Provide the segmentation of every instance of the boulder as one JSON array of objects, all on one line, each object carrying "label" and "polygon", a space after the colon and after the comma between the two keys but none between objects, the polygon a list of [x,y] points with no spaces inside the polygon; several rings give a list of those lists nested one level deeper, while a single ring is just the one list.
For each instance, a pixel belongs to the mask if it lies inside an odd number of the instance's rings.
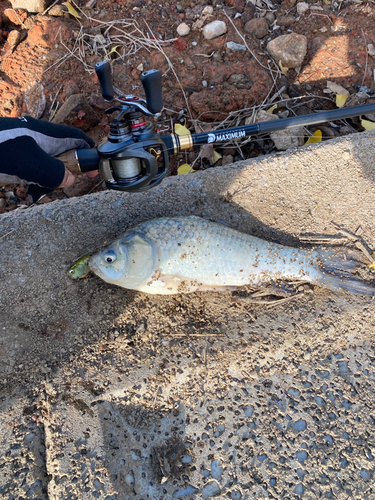
[{"label": "boulder", "polygon": [[291,34],[279,36],[267,44],[267,49],[269,53],[279,65],[281,63],[284,68],[296,68],[301,66],[306,55],[307,51],[307,40],[306,36],[294,33]]}]

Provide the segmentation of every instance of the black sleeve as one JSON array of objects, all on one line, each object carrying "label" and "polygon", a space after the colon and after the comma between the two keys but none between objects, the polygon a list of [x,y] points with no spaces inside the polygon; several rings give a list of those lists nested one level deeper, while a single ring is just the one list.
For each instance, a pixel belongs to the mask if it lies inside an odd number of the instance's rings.
[{"label": "black sleeve", "polygon": [[28,116],[23,116],[19,118],[0,118],[0,144],[14,138],[25,136],[31,137],[45,152],[51,156],[57,156],[66,151],[71,149],[90,148],[94,146],[94,141],[89,137],[80,129],[63,125],[55,124],[45,121],[38,120]]},{"label": "black sleeve", "polygon": [[62,162],[50,156],[40,148],[33,138],[26,136],[22,136],[8,140],[0,144],[0,174],[6,174],[16,176],[21,180],[25,180],[29,183],[34,183],[52,190],[56,188],[62,183],[65,173],[65,168]]}]

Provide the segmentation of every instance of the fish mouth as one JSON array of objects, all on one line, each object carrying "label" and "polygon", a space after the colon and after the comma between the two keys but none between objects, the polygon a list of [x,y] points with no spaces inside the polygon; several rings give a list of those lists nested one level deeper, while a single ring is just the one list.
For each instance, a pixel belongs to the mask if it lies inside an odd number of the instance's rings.
[{"label": "fish mouth", "polygon": [[94,262],[93,257],[90,257],[87,264],[91,270],[92,271],[96,274],[100,276],[101,277],[103,276],[103,272],[102,274],[100,267]]}]

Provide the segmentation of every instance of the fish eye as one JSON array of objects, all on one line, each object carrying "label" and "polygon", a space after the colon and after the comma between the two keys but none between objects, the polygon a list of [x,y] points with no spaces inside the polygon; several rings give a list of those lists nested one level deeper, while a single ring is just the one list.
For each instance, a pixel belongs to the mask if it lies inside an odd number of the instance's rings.
[{"label": "fish eye", "polygon": [[106,256],[105,254],[104,260],[108,263],[112,263],[116,260],[116,256],[113,254],[107,254]]}]

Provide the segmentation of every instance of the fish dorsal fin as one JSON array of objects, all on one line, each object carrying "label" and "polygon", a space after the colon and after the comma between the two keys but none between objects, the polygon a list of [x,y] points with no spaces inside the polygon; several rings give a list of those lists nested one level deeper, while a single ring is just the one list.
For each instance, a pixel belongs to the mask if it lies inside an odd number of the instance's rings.
[{"label": "fish dorsal fin", "polygon": [[120,244],[122,248],[127,254],[127,264],[126,276],[123,277],[123,287],[134,289],[141,283],[142,283],[155,273],[158,260],[158,252],[154,243],[150,239],[140,234],[132,233],[121,240]]}]

